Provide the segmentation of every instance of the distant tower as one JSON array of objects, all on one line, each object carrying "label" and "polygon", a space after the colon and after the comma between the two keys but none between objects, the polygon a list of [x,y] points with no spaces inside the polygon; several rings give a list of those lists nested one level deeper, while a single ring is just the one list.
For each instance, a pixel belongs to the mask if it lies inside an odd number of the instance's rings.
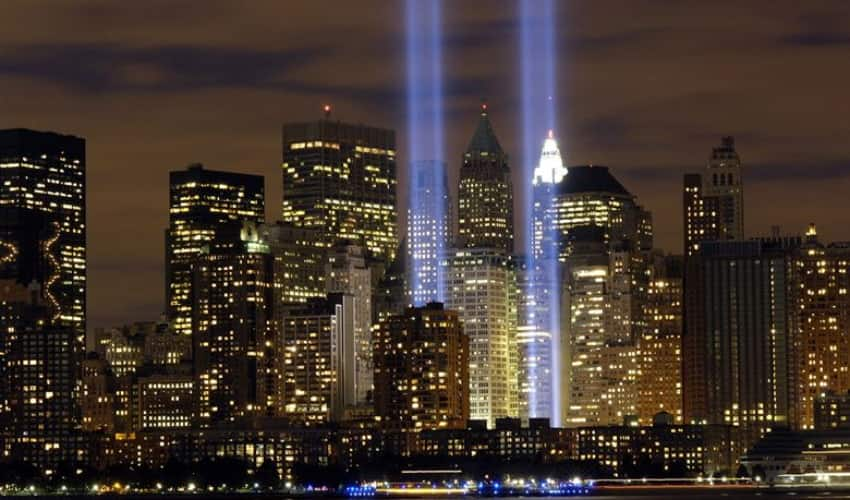
[{"label": "distant tower", "polygon": [[397,232],[395,131],[358,124],[351,124],[331,119],[330,108],[326,107],[324,117],[317,121],[284,125],[282,163],[283,183],[282,220],[295,226],[320,230],[326,247],[340,240],[348,240],[366,248],[373,256],[387,263],[392,261],[399,242]]},{"label": "distant tower", "polygon": [[514,233],[513,220],[513,198],[511,174],[508,164],[508,157],[502,149],[489,120],[487,107],[485,103],[481,109],[478,125],[463,157],[458,190],[458,233],[460,246],[497,249],[508,255],[513,252]]},{"label": "distant tower", "polygon": [[744,240],[742,166],[740,158],[735,149],[734,138],[730,136],[722,137],[721,146],[714,148],[705,168],[701,173],[686,174],[684,178],[684,195],[683,199],[684,217],[684,249],[686,257],[697,252],[700,243],[705,241]]},{"label": "distant tower", "polygon": [[192,294],[191,264],[194,258],[200,255],[204,247],[214,240],[229,223],[240,223],[244,221],[259,223],[264,221],[264,178],[260,176],[206,169],[201,164],[193,164],[183,170],[170,172],[170,193],[169,226],[166,232],[166,305],[168,317],[176,331],[187,335],[191,334]]},{"label": "distant tower", "polygon": [[445,298],[445,267],[443,263],[450,245],[451,235],[451,205],[444,163],[435,161],[420,161],[411,167],[410,194],[407,230],[407,264],[409,268],[409,295],[412,304],[420,306],[432,302],[443,302]]}]

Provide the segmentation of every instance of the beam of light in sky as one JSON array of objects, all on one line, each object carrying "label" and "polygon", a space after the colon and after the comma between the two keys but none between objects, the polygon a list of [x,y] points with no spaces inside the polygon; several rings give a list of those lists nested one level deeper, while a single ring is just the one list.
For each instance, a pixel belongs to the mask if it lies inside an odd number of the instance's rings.
[{"label": "beam of light in sky", "polygon": [[409,177],[407,240],[408,254],[407,258],[410,300],[413,305],[420,305],[433,301],[443,302],[445,298],[444,260],[450,232],[450,206],[445,158],[443,106],[442,59],[442,0],[406,0],[406,40]]},{"label": "beam of light in sky", "polygon": [[524,283],[527,288],[522,294],[531,303],[526,309],[526,317],[520,319],[527,333],[539,337],[539,342],[528,342],[525,358],[530,360],[526,375],[528,412],[530,417],[548,417],[554,425],[561,425],[560,279],[557,258],[557,241],[553,241],[549,218],[555,179],[551,182],[534,183],[536,166],[544,167],[541,151],[547,138],[551,138],[550,149],[557,146],[550,134],[557,129],[555,8],[554,0],[519,0],[520,40],[520,57],[522,125],[523,196],[525,202],[523,216],[527,222],[525,238],[526,269],[529,274]]}]

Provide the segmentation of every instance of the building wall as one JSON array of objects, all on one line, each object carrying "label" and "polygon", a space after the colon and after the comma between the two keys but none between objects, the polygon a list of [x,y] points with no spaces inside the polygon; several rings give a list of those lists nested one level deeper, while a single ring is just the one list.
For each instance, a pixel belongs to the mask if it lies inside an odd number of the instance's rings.
[{"label": "building wall", "polygon": [[457,312],[469,341],[469,380],[470,418],[487,421],[490,426],[494,426],[497,418],[519,416],[518,385],[518,362],[519,352],[516,340],[517,306],[517,287],[515,271],[509,258],[498,250],[476,249],[454,250],[447,263],[447,296],[446,307]]}]

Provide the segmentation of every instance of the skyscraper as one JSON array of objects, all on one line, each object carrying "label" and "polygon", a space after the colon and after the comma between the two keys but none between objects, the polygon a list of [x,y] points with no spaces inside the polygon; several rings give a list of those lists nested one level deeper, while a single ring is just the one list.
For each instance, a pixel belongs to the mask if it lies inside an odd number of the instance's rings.
[{"label": "skyscraper", "polygon": [[442,304],[432,303],[422,307],[408,308],[403,314],[391,316],[377,327],[374,338],[375,358],[375,412],[383,428],[410,431],[444,428],[463,428],[469,417],[469,339],[463,331],[457,313],[444,309]]},{"label": "skyscraper", "polygon": [[655,414],[662,411],[669,413],[677,423],[682,423],[681,345],[682,337],[683,261],[682,256],[654,254],[651,264],[648,291],[642,303],[644,324],[638,341],[639,363],[637,414],[642,425],[650,425]]},{"label": "skyscraper", "polygon": [[272,414],[274,409],[275,347],[272,323],[273,299],[272,257],[255,224],[247,223],[229,225],[193,259],[191,292],[194,371],[198,421],[202,425],[232,421],[243,416]]},{"label": "skyscraper", "polygon": [[516,340],[517,306],[517,287],[516,274],[512,260],[501,251],[482,248],[467,248],[454,250],[447,260],[447,298],[446,307],[457,312],[469,341],[469,386],[470,418],[487,421],[490,427],[494,427],[497,418],[519,416],[518,385],[517,373],[519,352]]},{"label": "skyscraper", "polygon": [[569,348],[561,354],[566,374],[564,385],[568,385],[565,404],[566,423],[570,426],[601,425],[616,425],[622,423],[624,417],[637,414],[637,311],[641,296],[638,282],[633,278],[634,270],[642,265],[639,255],[623,245],[610,246],[605,229],[600,226],[588,225],[573,228],[569,233],[571,253],[565,260],[566,307],[562,313],[568,316],[565,332]]},{"label": "skyscraper", "polygon": [[502,149],[490,122],[486,105],[482,105],[479,121],[463,157],[458,188],[458,233],[460,246],[497,249],[508,255],[513,253],[514,232],[513,217],[513,196],[511,174],[508,164],[508,156]]},{"label": "skyscraper", "polygon": [[445,165],[438,162],[426,162],[422,161],[412,168],[406,242],[408,253],[406,262],[409,267],[408,280],[410,302],[414,305],[419,306],[432,302],[444,302],[446,297],[446,282],[444,262],[451,245],[451,206]]},{"label": "skyscraper", "polygon": [[356,245],[341,243],[330,249],[326,266],[325,279],[327,293],[338,293],[350,295],[353,299],[353,324],[354,346],[355,402],[360,405],[371,401],[373,385],[373,352],[371,331],[373,319],[373,270],[366,258],[364,249]]},{"label": "skyscraper", "polygon": [[685,313],[687,319],[683,336],[683,409],[685,422],[733,425],[739,429],[741,443],[747,447],[768,428],[787,424],[789,411],[789,300],[788,283],[790,254],[800,241],[789,237],[746,241],[705,242],[686,260]]},{"label": "skyscraper", "polygon": [[313,425],[342,421],[345,410],[358,404],[356,388],[357,384],[356,361],[357,349],[355,331],[356,312],[355,297],[349,294],[330,294],[325,298],[315,298],[304,304],[284,308],[278,342],[280,353],[278,357],[278,414],[305,425]]},{"label": "skyscraper", "polygon": [[245,221],[262,223],[264,219],[264,180],[262,176],[251,175],[205,169],[201,164],[194,164],[183,170],[170,172],[170,195],[169,226],[166,232],[166,305],[168,317],[176,331],[187,335],[192,333],[192,284],[191,266],[193,259],[202,253],[203,248],[219,237],[219,233],[230,223]]},{"label": "skyscraper", "polygon": [[395,133],[391,130],[334,121],[328,116],[315,122],[287,124],[283,126],[283,153],[282,157],[283,187],[282,221],[298,226],[320,230],[328,246],[339,240],[348,240],[365,247],[370,253],[386,262],[392,261],[398,244],[396,198],[396,166]]},{"label": "skyscraper", "polygon": [[51,322],[74,328],[78,342],[83,343],[86,325],[86,162],[85,140],[75,136],[21,129],[0,130],[0,208],[28,209],[43,215],[39,223],[30,225],[27,230],[39,233],[49,232],[52,236],[44,242],[50,245],[57,272],[42,283],[47,302],[51,304]]},{"label": "skyscraper", "polygon": [[816,228],[813,224],[807,231],[804,243],[796,253],[791,266],[790,289],[792,303],[790,325],[792,340],[788,350],[791,355],[791,424],[797,428],[805,429],[814,427],[814,406],[817,398],[827,391],[842,394],[850,390],[850,337],[850,293],[850,243],[823,244],[818,240]]},{"label": "skyscraper", "polygon": [[275,306],[305,303],[311,298],[322,297],[326,294],[325,280],[327,252],[327,246],[320,230],[299,227],[288,223],[277,222],[273,224],[265,224],[260,227],[263,240],[268,244],[274,260],[274,274]]},{"label": "skyscraper", "polygon": [[742,165],[738,154],[735,149],[734,138],[730,136],[722,137],[721,146],[714,148],[705,168],[702,173],[686,174],[684,178],[684,248],[686,257],[696,253],[702,241],[744,240]]}]

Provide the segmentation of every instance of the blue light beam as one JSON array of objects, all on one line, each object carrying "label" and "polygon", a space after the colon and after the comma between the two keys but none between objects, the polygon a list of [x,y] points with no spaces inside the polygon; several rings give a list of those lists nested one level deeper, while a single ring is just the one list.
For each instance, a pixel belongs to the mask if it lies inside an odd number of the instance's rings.
[{"label": "blue light beam", "polygon": [[450,234],[450,203],[447,182],[444,136],[442,54],[442,0],[406,0],[407,111],[408,117],[409,184],[407,237],[408,259],[408,290],[410,302],[414,305],[422,305],[429,302],[444,302],[446,293],[443,262],[445,258]]},{"label": "blue light beam", "polygon": [[[520,36],[520,99],[522,110],[522,140],[524,220],[532,222],[526,224],[525,247],[529,277],[524,295],[533,298],[524,322],[546,340],[541,343],[531,342],[527,356],[536,361],[527,383],[532,388],[527,396],[529,416],[549,418],[554,425],[561,425],[561,368],[560,294],[561,282],[557,257],[557,231],[553,231],[549,217],[555,185],[533,185],[534,171],[541,157],[541,146],[550,132],[557,129],[557,68],[555,18],[555,0],[519,0]],[[535,250],[535,238],[544,245]],[[539,382],[532,386],[532,379]]]}]

